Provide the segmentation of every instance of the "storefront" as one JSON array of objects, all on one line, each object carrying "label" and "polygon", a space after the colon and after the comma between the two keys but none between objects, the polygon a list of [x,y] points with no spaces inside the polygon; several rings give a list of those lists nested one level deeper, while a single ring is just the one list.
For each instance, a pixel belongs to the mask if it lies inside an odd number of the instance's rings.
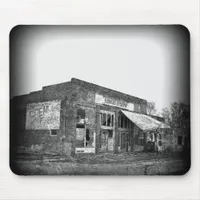
[{"label": "storefront", "polygon": [[158,132],[162,129],[169,129],[167,125],[151,117],[146,114],[147,106],[147,101],[143,99],[125,94],[80,80],[73,78],[70,82],[49,86],[45,87],[40,91],[17,97],[12,100],[11,108],[12,112],[11,119],[12,125],[11,129],[12,131],[11,138],[14,142],[14,146],[23,146],[27,148],[38,146],[44,151],[49,151],[60,154],[87,153],[114,152],[130,152],[146,150],[148,141],[154,142],[158,147],[163,136]]}]

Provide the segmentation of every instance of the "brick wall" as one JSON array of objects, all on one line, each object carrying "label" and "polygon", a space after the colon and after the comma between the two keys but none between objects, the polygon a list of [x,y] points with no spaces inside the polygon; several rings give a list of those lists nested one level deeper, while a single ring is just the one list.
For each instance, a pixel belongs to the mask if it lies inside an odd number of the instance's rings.
[{"label": "brick wall", "polygon": [[131,96],[131,95],[126,94],[113,90],[100,86],[90,83],[77,79],[73,78],[72,77],[71,82],[74,86],[75,85],[80,88],[90,91],[91,96],[90,100],[94,102],[95,96],[96,92],[97,93],[104,96],[112,98],[119,100],[123,100],[129,103],[132,103],[136,105],[136,108],[139,104],[141,107],[141,113],[147,114],[146,113],[147,101],[143,99]]},{"label": "brick wall", "polygon": [[[77,108],[80,107],[84,108],[86,112],[86,118],[88,118],[87,125],[92,132],[97,131],[96,143],[97,147],[99,142],[98,143],[99,134],[100,130],[98,126],[97,120],[99,120],[98,115],[98,109],[110,109],[115,112],[119,110],[119,108],[111,108],[108,106],[98,107],[95,103],[95,94],[97,93],[117,99],[123,99],[124,101],[131,102],[136,104],[140,104],[143,109],[144,113],[147,102],[145,100],[102,87],[72,78],[71,82],[67,82],[43,87],[41,91],[31,92],[30,94],[14,97],[11,101],[11,144],[13,147],[20,146],[28,147],[34,149],[35,146],[41,146],[43,152],[46,151],[53,151],[57,153],[69,153],[70,155],[74,153],[76,142],[76,116]],[[51,136],[49,130],[25,130],[26,114],[26,106],[28,103],[48,101],[52,101],[53,100],[61,100],[60,127],[57,131],[57,136]]]}]

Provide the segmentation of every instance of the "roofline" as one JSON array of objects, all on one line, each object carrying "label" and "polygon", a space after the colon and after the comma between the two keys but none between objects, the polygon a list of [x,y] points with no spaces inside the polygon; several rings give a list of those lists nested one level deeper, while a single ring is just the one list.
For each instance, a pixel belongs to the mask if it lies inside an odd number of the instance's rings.
[{"label": "roofline", "polygon": [[130,95],[125,93],[119,92],[119,91],[104,87],[93,83],[81,80],[73,77],[72,79],[71,77],[71,82],[79,85],[78,81],[79,82],[86,84],[89,84],[97,88],[102,89],[102,88],[106,90],[108,90],[112,92],[118,93],[119,95],[123,95],[129,97],[129,98],[133,98],[138,100],[143,101],[146,103],[147,103],[147,100],[140,98],[139,98],[135,96]]}]

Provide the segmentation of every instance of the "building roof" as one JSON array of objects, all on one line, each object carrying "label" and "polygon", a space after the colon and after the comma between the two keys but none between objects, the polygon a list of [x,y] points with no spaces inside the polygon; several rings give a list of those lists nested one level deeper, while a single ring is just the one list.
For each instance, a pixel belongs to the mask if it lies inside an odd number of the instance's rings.
[{"label": "building roof", "polygon": [[42,93],[47,90],[53,90],[59,92],[64,90],[71,85],[75,85],[81,87],[79,88],[84,88],[86,89],[100,94],[112,96],[115,98],[122,99],[128,102],[133,102],[141,104],[147,104],[147,100],[143,99],[127,94],[114,90],[98,85],[88,82],[75,78],[71,78],[71,81],[55,84],[50,85],[46,86],[43,86],[42,90],[31,92],[28,94],[12,97],[15,98],[20,98],[20,99],[24,97],[36,95],[41,95],[42,98]]},{"label": "building roof", "polygon": [[169,126],[164,123],[154,119],[151,117],[147,115],[143,114],[135,113],[127,111],[121,110],[122,113],[130,120],[140,128],[140,129],[144,131],[148,131],[155,130],[161,128],[170,128]]},{"label": "building roof", "polygon": [[85,88],[90,89],[94,91],[100,91],[100,93],[102,92],[110,95],[112,94],[120,99],[123,99],[129,102],[133,102],[132,101],[144,104],[147,104],[147,101],[144,99],[140,98],[127,94],[114,90],[101,86],[88,82],[75,78],[72,78],[71,81],[72,84],[75,84]]}]

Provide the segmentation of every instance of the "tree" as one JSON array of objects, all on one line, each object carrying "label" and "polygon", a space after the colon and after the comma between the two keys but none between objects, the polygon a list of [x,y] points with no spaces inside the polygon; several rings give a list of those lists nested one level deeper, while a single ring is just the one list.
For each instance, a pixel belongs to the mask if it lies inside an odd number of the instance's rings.
[{"label": "tree", "polygon": [[185,129],[186,128],[190,128],[190,107],[189,105],[182,102],[173,102],[170,107],[170,109],[168,108],[164,108],[161,113],[162,115],[165,119],[165,123],[166,123],[171,126],[172,129],[179,128]]},{"label": "tree", "polygon": [[165,119],[165,123],[171,127],[172,123],[171,125],[172,121],[171,113],[170,109],[166,108],[163,108],[161,112],[161,116]]},{"label": "tree", "polygon": [[190,145],[190,107],[189,105],[182,102],[173,102],[170,107],[170,109],[166,108],[165,107],[162,111],[162,115],[165,119],[165,123],[167,123],[171,128],[175,137],[179,136],[178,135],[183,137],[185,141],[184,142],[184,148],[187,148],[189,151]]},{"label": "tree", "polygon": [[185,129],[186,127],[186,129],[190,127],[190,109],[189,105],[185,104],[182,102],[173,102],[175,103],[171,104],[171,111],[173,124],[174,128],[181,128]]},{"label": "tree", "polygon": [[147,114],[150,115],[155,115],[157,112],[155,104],[155,102],[147,102]]}]

